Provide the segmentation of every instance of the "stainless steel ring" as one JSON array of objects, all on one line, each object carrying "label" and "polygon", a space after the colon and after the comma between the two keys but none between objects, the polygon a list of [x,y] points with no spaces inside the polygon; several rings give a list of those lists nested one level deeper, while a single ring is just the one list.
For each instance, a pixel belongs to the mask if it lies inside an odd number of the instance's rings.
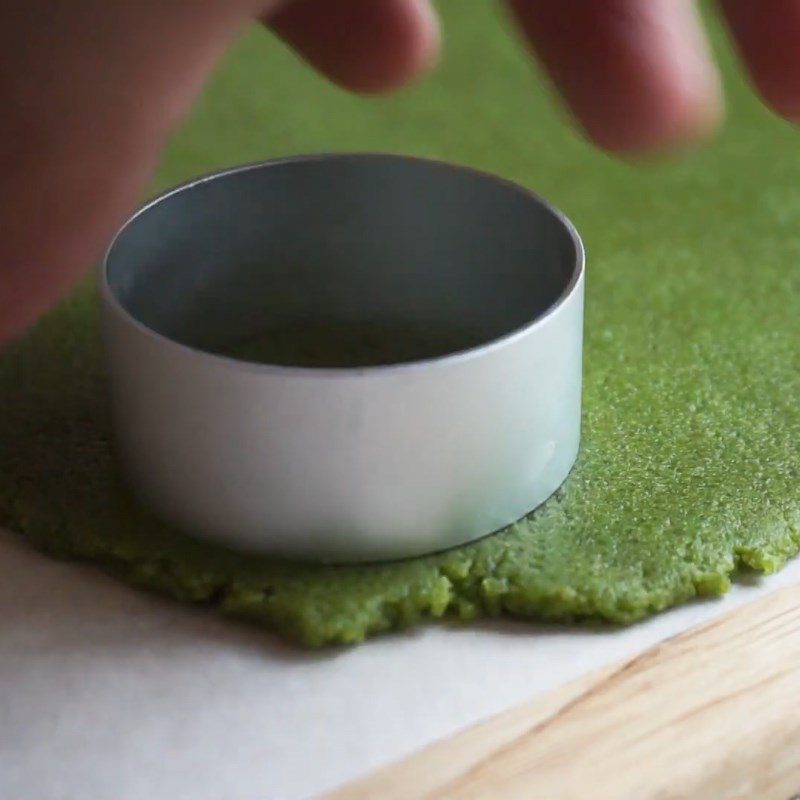
[{"label": "stainless steel ring", "polygon": [[[160,516],[193,534],[234,547],[295,558],[343,562],[397,558],[438,551],[491,533],[521,518],[549,497],[567,477],[579,450],[584,256],[578,232],[560,212],[522,187],[477,171],[430,160],[379,154],[332,154],[276,160],[221,172],[174,189],[145,206],[119,232],[106,255],[101,283],[117,452],[134,491]],[[217,352],[257,334],[308,327],[326,331],[362,325],[411,332],[420,342],[414,358],[322,367],[254,363]]]}]

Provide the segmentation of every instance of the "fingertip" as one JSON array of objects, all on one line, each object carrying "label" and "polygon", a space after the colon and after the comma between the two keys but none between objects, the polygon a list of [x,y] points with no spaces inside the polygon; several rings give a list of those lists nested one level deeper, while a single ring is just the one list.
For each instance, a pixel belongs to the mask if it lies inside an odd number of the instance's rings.
[{"label": "fingertip", "polygon": [[613,155],[637,160],[676,154],[695,148],[712,138],[724,119],[724,102],[722,92],[717,86],[700,93],[665,92],[647,108],[631,108],[630,113],[615,120],[598,116],[591,116],[579,121],[589,139],[597,146]]},{"label": "fingertip", "polygon": [[800,125],[800,86],[797,90],[791,89],[787,90],[768,86],[758,86],[758,92],[764,105],[777,116],[794,125]]},{"label": "fingertip", "polygon": [[345,88],[363,94],[381,94],[397,90],[420,78],[435,67],[438,61],[441,35],[438,18],[427,0],[404,0],[400,13],[386,26],[391,28],[391,34],[386,28],[381,38],[383,44],[379,46],[375,40],[369,47],[372,52],[369,65],[354,64],[354,68],[346,72],[338,82]]},{"label": "fingertip", "polygon": [[536,55],[589,139],[603,149],[616,154],[644,154],[680,150],[702,140],[714,130],[722,116],[722,95],[719,78],[691,0],[616,0],[606,3],[585,3],[581,0],[510,0],[511,8]]},{"label": "fingertip", "polygon": [[749,71],[753,83],[766,105],[778,115],[796,124],[800,121],[800,0],[773,0],[769,3],[754,3],[750,0],[722,0],[721,7],[734,41]]},{"label": "fingertip", "polygon": [[432,68],[437,61],[440,39],[438,20],[428,0],[337,0],[295,0],[268,21],[269,26],[294,48],[313,66],[337,84],[351,91],[366,94],[384,93],[400,88]]}]

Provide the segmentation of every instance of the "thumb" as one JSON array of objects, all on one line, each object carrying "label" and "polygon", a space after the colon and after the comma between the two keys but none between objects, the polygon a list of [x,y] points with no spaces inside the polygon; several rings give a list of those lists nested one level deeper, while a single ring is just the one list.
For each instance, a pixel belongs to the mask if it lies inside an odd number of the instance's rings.
[{"label": "thumb", "polygon": [[0,345],[11,338],[51,304],[95,258],[146,187],[168,134],[190,107],[212,68],[243,26],[254,15],[277,4],[241,0],[31,0],[15,0],[0,7],[0,170],[0,218],[4,222],[0,245]]}]

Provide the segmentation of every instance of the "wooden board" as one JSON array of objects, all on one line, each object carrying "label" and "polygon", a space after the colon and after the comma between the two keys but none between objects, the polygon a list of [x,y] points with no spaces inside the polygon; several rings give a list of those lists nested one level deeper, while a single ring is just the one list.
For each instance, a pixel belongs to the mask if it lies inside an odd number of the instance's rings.
[{"label": "wooden board", "polygon": [[532,800],[788,800],[800,792],[800,586],[775,593],[660,644],[626,662],[582,678],[540,698],[492,718],[329,795],[329,800],[420,800],[424,798]]}]

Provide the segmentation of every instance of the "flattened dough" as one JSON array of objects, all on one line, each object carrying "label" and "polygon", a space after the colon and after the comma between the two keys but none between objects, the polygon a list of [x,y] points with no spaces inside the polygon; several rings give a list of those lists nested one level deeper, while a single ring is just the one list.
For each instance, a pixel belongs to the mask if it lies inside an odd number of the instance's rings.
[{"label": "flattened dough", "polygon": [[589,618],[627,623],[698,595],[722,594],[739,567],[776,570],[800,544],[800,133],[764,112],[744,88],[723,52],[731,109],[729,125],[714,146],[675,162],[636,168],[616,163],[583,144],[562,122],[522,53],[488,3],[444,4],[448,60],[427,84],[391,100],[352,99],[308,73],[288,52],[258,33],[248,37],[215,80],[196,117],[174,143],[158,180],[162,186],[216,166],[296,152],[377,149],[443,157],[506,175],[549,197],[571,215],[585,239],[588,252],[584,436],[579,463],[563,490],[529,519],[485,541],[433,557],[382,566],[323,568],[247,558],[197,543],[162,527],[136,508],[120,489],[112,470],[94,291],[87,285],[0,359],[0,520],[55,555],[95,560],[128,581],[252,619],[307,645],[358,642],[369,635],[450,614],[470,618],[504,613],[527,618],[569,620]]}]

